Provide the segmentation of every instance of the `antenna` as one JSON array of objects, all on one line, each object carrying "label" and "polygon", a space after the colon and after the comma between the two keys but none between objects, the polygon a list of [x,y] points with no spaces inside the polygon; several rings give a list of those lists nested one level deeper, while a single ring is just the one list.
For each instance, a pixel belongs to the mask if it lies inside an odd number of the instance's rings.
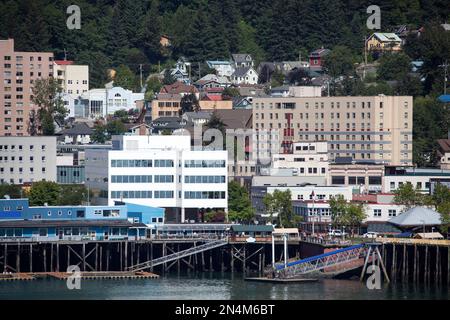
[{"label": "antenna", "polygon": [[64,49],[64,61],[67,61],[67,52],[65,48]]}]

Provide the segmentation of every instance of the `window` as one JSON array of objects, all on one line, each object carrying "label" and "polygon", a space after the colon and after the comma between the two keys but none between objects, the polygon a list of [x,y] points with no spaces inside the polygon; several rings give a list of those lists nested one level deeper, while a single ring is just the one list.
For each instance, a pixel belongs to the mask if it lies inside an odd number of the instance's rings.
[{"label": "window", "polygon": [[388,212],[389,217],[395,217],[397,214],[397,210],[393,209],[389,209]]},{"label": "window", "polygon": [[381,217],[381,209],[374,209],[373,212],[374,217]]}]

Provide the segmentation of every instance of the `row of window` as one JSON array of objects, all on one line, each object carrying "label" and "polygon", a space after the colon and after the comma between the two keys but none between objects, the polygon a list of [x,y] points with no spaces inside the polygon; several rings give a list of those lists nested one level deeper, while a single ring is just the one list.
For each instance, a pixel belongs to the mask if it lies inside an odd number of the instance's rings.
[{"label": "row of window", "polygon": [[[24,173],[24,171],[22,167],[18,168],[18,173],[20,174]],[[5,168],[1,167],[0,168],[0,174],[6,173],[5,172]],[[34,173],[35,171],[33,167],[29,168],[29,173]],[[14,168],[11,167],[9,171],[9,173],[13,173],[15,172]],[[42,173],[46,173],[46,168],[44,167],[42,167],[41,170]]]},{"label": "row of window", "polygon": [[185,194],[185,199],[225,199],[225,192],[223,191],[186,191]]},{"label": "row of window", "polygon": [[[349,176],[348,179],[348,184],[351,185],[365,185],[365,179],[367,178],[363,177],[359,176],[360,177],[353,176]],[[332,176],[331,179],[331,183],[334,185],[344,185],[346,184],[345,179],[346,181],[345,176]],[[380,185],[382,184],[382,180],[381,176],[369,176],[368,179],[369,185]]]},{"label": "row of window", "polygon": [[225,160],[187,160],[189,161],[185,161],[185,167],[188,168],[198,168],[202,167],[205,168],[205,167],[212,168],[224,168],[225,166]]},{"label": "row of window", "polygon": [[[376,217],[381,217],[382,213],[382,210],[380,209],[373,209],[373,216]],[[388,216],[391,217],[395,217],[397,214],[397,210],[395,209],[389,209],[388,212]]]},{"label": "row of window", "polygon": [[[111,166],[114,167],[152,167],[153,165],[153,161],[151,160],[111,160]],[[160,159],[162,160],[154,160],[154,167],[174,167],[174,161],[172,160]]]},{"label": "row of window", "polygon": [[[8,151],[8,150],[12,151],[16,150],[16,145],[0,145],[0,151]],[[18,149],[20,151],[24,149],[23,146],[24,145],[17,145],[17,151]],[[31,151],[35,150],[35,146],[33,145],[29,145],[29,150]],[[41,151],[45,151],[46,149],[46,145],[41,145]]]},{"label": "row of window", "polygon": [[[24,60],[24,57],[22,56],[17,56],[15,57],[17,62],[20,62]],[[7,61],[12,61],[12,56],[4,56],[4,60]],[[34,61],[35,57],[36,56],[30,56],[29,59],[30,62]],[[37,56],[37,61],[42,61],[42,57],[41,56]],[[53,57],[49,57],[48,60],[50,62],[54,60]]]},{"label": "row of window", "polygon": [[145,199],[152,198],[152,191],[111,191],[111,198],[118,199]]},{"label": "row of window", "polygon": [[225,183],[225,176],[185,176],[185,183]]},{"label": "row of window", "polygon": [[150,175],[115,175],[111,176],[111,182],[114,183],[151,183],[152,181],[152,176]]}]

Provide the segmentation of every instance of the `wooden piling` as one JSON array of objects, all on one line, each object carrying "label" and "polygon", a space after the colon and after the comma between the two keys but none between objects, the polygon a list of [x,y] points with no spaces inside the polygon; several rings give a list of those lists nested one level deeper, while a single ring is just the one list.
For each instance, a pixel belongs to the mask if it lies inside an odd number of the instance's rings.
[{"label": "wooden piling", "polygon": [[67,269],[70,265],[70,252],[69,245],[67,245]]},{"label": "wooden piling", "polygon": [[30,273],[34,271],[31,270],[33,269],[32,266],[32,256],[33,246],[32,244],[28,245],[30,246],[29,259],[29,271]]},{"label": "wooden piling", "polygon": [[99,271],[98,268],[98,250],[99,246],[98,243],[96,243],[95,248],[95,271]]},{"label": "wooden piling", "polygon": [[435,284],[438,284],[439,282],[439,246],[436,246],[436,257],[435,261],[436,259],[435,268]]},{"label": "wooden piling", "polygon": [[20,273],[20,252],[21,246],[20,248],[20,244],[19,242],[17,246],[16,263],[16,272],[19,273]]},{"label": "wooden piling", "polygon": [[234,246],[232,246],[231,249],[231,269],[233,275],[234,273]]},{"label": "wooden piling", "polygon": [[109,271],[109,267],[110,253],[110,248],[109,244],[107,244],[106,251],[106,271]]},{"label": "wooden piling", "polygon": [[393,244],[392,247],[392,255],[391,278],[395,283],[396,280],[396,255],[395,244]]},{"label": "wooden piling", "polygon": [[415,243],[414,248],[413,265],[413,282],[414,284],[417,280],[417,246]]},{"label": "wooden piling", "polygon": [[407,263],[406,258],[406,244],[404,244],[403,247],[403,256],[402,273],[402,281],[405,282],[406,280],[406,261]]},{"label": "wooden piling", "polygon": [[125,261],[125,265],[124,270],[127,270],[128,264],[128,241],[125,241],[124,246],[125,244],[125,255],[124,257]]},{"label": "wooden piling", "polygon": [[98,271],[103,271],[102,267],[103,255],[102,256],[103,251],[102,253],[103,246],[100,246],[100,254],[99,252],[100,257],[99,262],[100,266],[100,270]]},{"label": "wooden piling", "polygon": [[427,283],[428,281],[428,245],[426,245],[425,248],[425,260],[424,264],[425,262],[424,273],[424,282]]},{"label": "wooden piling", "polygon": [[50,248],[50,272],[51,272],[55,271],[53,269],[54,264],[53,261],[54,252],[53,247],[53,243],[51,243]]},{"label": "wooden piling", "polygon": [[7,244],[5,244],[4,247],[4,272],[7,272]]},{"label": "wooden piling", "polygon": [[57,254],[56,261],[56,272],[59,272],[60,270],[60,262],[59,247],[59,243],[57,243],[56,246],[56,256]]},{"label": "wooden piling", "polygon": [[83,267],[83,271],[86,271],[86,252],[85,243],[83,243],[82,248],[82,253]]},{"label": "wooden piling", "polygon": [[46,248],[44,244],[43,253],[43,260],[44,272],[47,272],[46,257]]}]

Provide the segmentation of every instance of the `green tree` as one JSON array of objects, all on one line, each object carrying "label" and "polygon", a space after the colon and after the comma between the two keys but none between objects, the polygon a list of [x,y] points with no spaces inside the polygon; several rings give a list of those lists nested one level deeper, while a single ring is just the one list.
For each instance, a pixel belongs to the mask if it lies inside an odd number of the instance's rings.
[{"label": "green tree", "polygon": [[207,123],[206,126],[208,129],[216,129],[222,132],[223,135],[225,135],[225,127],[227,126],[219,116],[216,110],[214,110],[211,116],[211,117]]},{"label": "green tree", "polygon": [[145,101],[152,101],[154,98],[155,94],[159,93],[162,87],[162,84],[158,77],[150,77],[147,82],[146,85]]},{"label": "green tree", "polygon": [[163,81],[163,85],[170,85],[176,82],[176,80],[172,74],[170,69],[169,68],[165,70],[164,75]]},{"label": "green tree", "polygon": [[121,120],[112,120],[114,121],[109,121],[106,126],[106,130],[110,139],[112,135],[120,135],[124,134],[127,130],[124,124]]},{"label": "green tree", "polygon": [[258,44],[256,38],[256,30],[250,25],[243,20],[240,20],[237,26],[238,32],[238,48],[239,52],[245,52],[251,54],[256,64],[260,63],[264,58],[264,52],[262,48]]},{"label": "green tree", "polygon": [[20,186],[19,185],[1,184],[0,185],[0,199],[4,199],[6,195],[10,197],[12,199],[22,198],[23,196],[22,190]]},{"label": "green tree", "polygon": [[161,50],[160,39],[162,35],[161,16],[159,10],[159,0],[152,0],[151,3],[150,8],[143,21],[142,33],[143,43],[144,50],[151,61],[156,61],[161,58]]},{"label": "green tree", "polygon": [[227,100],[231,100],[232,98],[240,96],[239,90],[236,88],[232,87],[228,86],[230,87],[226,87],[222,93],[222,97]]},{"label": "green tree", "polygon": [[281,191],[277,189],[272,193],[269,193],[264,196],[263,201],[267,212],[271,217],[271,221],[276,214],[278,223],[281,227],[297,227],[301,220],[301,217],[293,213],[292,202],[291,190]]},{"label": "green tree", "polygon": [[406,54],[400,53],[389,53],[383,55],[379,60],[380,65],[377,70],[378,78],[385,81],[392,80],[396,80],[400,81],[405,77],[411,72],[411,60]]},{"label": "green tree", "polygon": [[423,206],[426,200],[422,194],[419,188],[415,188],[411,183],[407,182],[407,183],[400,185],[398,189],[394,191],[395,196],[394,199],[394,203],[404,205],[406,210],[416,206]]},{"label": "green tree", "polygon": [[91,137],[92,141],[96,143],[102,144],[106,142],[108,138],[106,128],[107,127],[101,124],[96,124],[94,128],[94,131]]},{"label": "green tree", "polygon": [[354,73],[354,64],[355,60],[352,52],[348,47],[344,46],[335,46],[331,52],[324,57],[324,67],[332,78],[336,78],[339,76],[347,76]]},{"label": "green tree", "polygon": [[[88,196],[88,192],[87,188],[83,185],[61,185],[61,191],[60,196],[58,200],[58,205],[63,206],[69,206],[82,205],[87,202]],[[89,198],[93,196],[91,194]]]},{"label": "green tree", "polygon": [[195,94],[196,93],[191,93],[182,97],[181,101],[180,102],[180,110],[179,112],[181,117],[184,113],[189,112],[196,112],[200,111],[200,107],[199,102]]},{"label": "green tree", "polygon": [[128,67],[124,65],[120,65],[116,70],[116,74],[114,78],[114,86],[134,91],[137,91],[138,84],[138,80],[136,76],[129,67]]},{"label": "green tree", "polygon": [[254,209],[252,206],[250,198],[246,188],[241,186],[238,182],[234,181],[230,181],[228,185],[228,220],[233,221],[247,223],[251,222],[254,217]]},{"label": "green tree", "polygon": [[30,206],[43,206],[46,204],[52,206],[58,205],[61,192],[61,187],[57,183],[48,181],[34,182],[28,194],[29,202]]},{"label": "green tree", "polygon": [[364,212],[364,208],[362,204],[347,202],[342,195],[339,195],[330,199],[330,204],[331,216],[333,225],[338,226],[349,226],[351,230],[352,236],[355,234],[355,228],[359,228],[366,217],[366,215]]},{"label": "green tree", "polygon": [[[32,88],[33,95],[32,102],[38,107],[37,114],[33,113],[32,117],[36,116],[41,126],[41,132],[45,135],[53,135],[55,131],[54,121],[61,123],[63,122],[65,117],[68,113],[68,110],[64,107],[64,103],[61,97],[62,89],[55,78],[45,78],[43,79],[36,79]],[[36,119],[30,119],[30,121],[36,121]]]}]

